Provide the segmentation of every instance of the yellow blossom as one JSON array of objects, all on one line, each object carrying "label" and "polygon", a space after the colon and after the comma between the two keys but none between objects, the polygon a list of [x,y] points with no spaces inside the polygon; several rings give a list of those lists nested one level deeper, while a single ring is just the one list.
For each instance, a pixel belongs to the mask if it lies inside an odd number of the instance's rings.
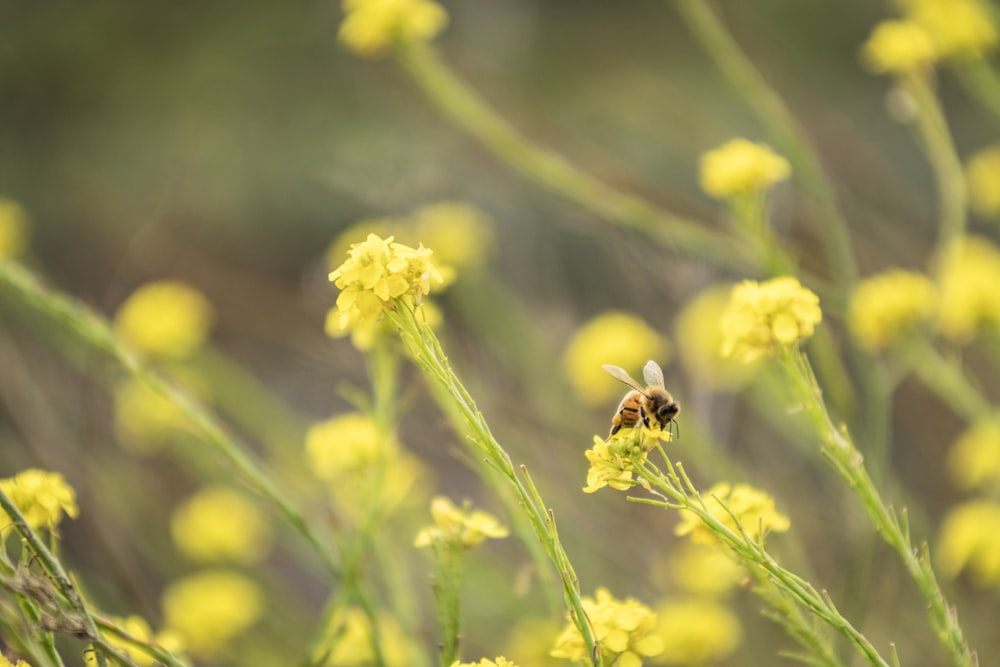
[{"label": "yellow blossom", "polygon": [[0,651],[0,667],[32,667],[29,663],[23,660],[19,659],[13,662],[9,659]]},{"label": "yellow blossom", "polygon": [[264,515],[245,495],[227,487],[208,487],[200,490],[173,511],[170,523],[172,537],[179,550],[192,560],[199,562],[230,562],[240,564],[251,564],[261,561],[267,554],[271,545],[271,529]]},{"label": "yellow blossom", "polygon": [[467,502],[461,509],[455,506],[446,496],[436,496],[431,503],[431,511],[435,525],[421,529],[414,541],[415,546],[422,547],[441,543],[467,548],[475,547],[488,538],[497,539],[509,536],[509,529],[502,525],[497,518],[490,514],[480,510],[470,511]]},{"label": "yellow blossom", "polygon": [[356,522],[361,522],[370,510],[371,497],[377,496],[379,509],[385,515],[389,515],[402,506],[415,507],[424,505],[432,487],[431,473],[420,460],[405,450],[401,449],[381,462],[384,467],[379,475],[373,474],[373,468],[360,468],[348,471],[327,481],[331,500],[334,506]]},{"label": "yellow blossom", "polygon": [[345,16],[340,28],[339,38],[344,44],[358,55],[366,57],[377,57],[386,53],[396,42],[417,41],[429,41],[447,26],[448,16],[444,9],[432,0],[343,0]]},{"label": "yellow blossom", "polygon": [[965,170],[970,208],[983,215],[995,216],[1000,213],[1000,145],[994,145],[976,153],[968,160]]},{"label": "yellow blossom", "polygon": [[[146,620],[139,616],[134,615],[126,618],[111,618],[112,622],[132,638],[143,643],[152,644],[177,657],[185,649],[182,638],[174,631],[166,630],[154,634]],[[138,649],[131,643],[110,632],[102,632],[104,638],[112,645],[124,653],[134,662],[141,667],[150,667],[160,664],[156,659],[144,651]],[[89,665],[98,663],[92,651],[86,655],[86,661]]]},{"label": "yellow blossom", "polygon": [[811,291],[801,286],[795,277],[780,277],[765,282],[745,281],[732,290],[729,304],[723,315],[721,323],[723,335],[722,353],[745,362],[751,362],[774,353],[781,348],[790,346],[812,335],[815,326],[822,318],[818,297]]},{"label": "yellow blossom", "polygon": [[654,427],[623,428],[606,441],[600,437],[595,435],[593,439],[593,447],[584,453],[590,464],[587,476],[587,485],[582,489],[586,493],[592,493],[606,486],[619,490],[628,490],[637,482],[633,482],[634,466],[632,455],[637,455],[640,463],[645,462],[649,450],[655,447],[660,440],[669,442],[673,437],[669,430],[664,431],[658,425]]},{"label": "yellow blossom", "polygon": [[[328,311],[325,323],[325,332],[329,337],[337,339],[350,335],[352,344],[359,350],[367,351],[373,348],[379,336],[390,330],[385,320],[377,321],[365,321],[356,323],[352,326],[344,327],[341,321],[340,312],[334,307]],[[424,301],[416,307],[415,315],[418,319],[426,322],[431,329],[437,330],[443,322],[443,317],[441,311],[433,302]]]},{"label": "yellow blossom", "polygon": [[691,541],[683,541],[672,546],[668,559],[653,572],[653,578],[659,583],[663,580],[664,587],[677,587],[691,594],[702,596],[721,596],[733,590],[746,576],[746,570],[732,558],[729,551],[716,545],[698,544]]},{"label": "yellow blossom", "polygon": [[912,3],[907,12],[908,18],[921,27],[930,35],[940,56],[960,59],[981,58],[994,49],[998,41],[998,33],[987,8],[977,0],[919,0]]},{"label": "yellow blossom", "polygon": [[169,359],[180,359],[188,357],[202,345],[207,337],[214,318],[213,308],[207,299],[197,290],[183,283],[172,281],[161,281],[147,284],[135,290],[120,307],[114,318],[114,326],[117,334],[137,349],[151,356]]},{"label": "yellow blossom", "polygon": [[[706,508],[713,517],[731,530],[738,533],[740,528],[752,540],[756,541],[764,534],[771,532],[783,532],[789,530],[790,524],[789,518],[776,510],[774,499],[764,492],[746,484],[731,485],[727,482],[719,482],[702,495]],[[700,544],[717,544],[719,539],[695,512],[687,510],[681,512],[681,521],[675,529],[675,535],[680,536],[690,535],[692,542]]]},{"label": "yellow blossom", "polygon": [[410,245],[415,245],[421,240],[412,233],[414,225],[412,219],[406,216],[382,216],[361,219],[342,230],[330,244],[326,251],[325,258],[327,267],[331,272],[344,262],[344,257],[350,254],[352,246],[356,244],[358,238],[367,238],[370,233],[382,238],[392,237],[400,242]]},{"label": "yellow blossom", "polygon": [[787,160],[774,152],[769,146],[744,139],[734,139],[716,149],[706,152],[701,156],[700,173],[700,186],[705,193],[717,199],[726,199],[758,193],[789,177],[791,169]]},{"label": "yellow blossom", "polygon": [[455,661],[450,667],[517,667],[517,665],[513,662],[504,657],[497,657],[495,660],[483,659],[478,662],[472,663],[460,663],[459,661]]},{"label": "yellow blossom", "polygon": [[[10,478],[0,479],[0,487],[18,509],[32,529],[48,528],[53,531],[61,521],[64,514],[70,518],[76,518],[79,513],[74,489],[68,484],[62,474],[38,469],[27,469]],[[0,528],[8,526],[13,520],[0,508]]]},{"label": "yellow blossom", "polygon": [[719,286],[704,290],[687,303],[676,317],[675,330],[678,352],[677,358],[686,371],[686,376],[696,382],[703,382],[709,388],[719,390],[735,389],[747,383],[756,367],[722,355],[723,334],[719,324],[730,300],[731,287]]},{"label": "yellow blossom", "polygon": [[265,598],[255,582],[244,575],[224,570],[207,570],[172,582],[163,593],[162,602],[165,626],[178,633],[190,653],[198,657],[213,658],[222,653],[230,642],[258,621],[264,610]]},{"label": "yellow blossom", "polygon": [[336,416],[310,427],[306,435],[306,452],[312,472],[320,479],[331,480],[341,472],[367,467],[382,455],[383,448],[394,447],[385,437],[380,436],[377,426],[371,417],[362,413],[352,412]]},{"label": "yellow blossom", "polygon": [[693,598],[666,602],[656,608],[657,624],[657,633],[663,640],[663,652],[656,657],[656,662],[664,664],[697,667],[721,662],[734,652],[741,642],[743,634],[741,623],[737,615],[725,606],[711,600]]},{"label": "yellow blossom", "polygon": [[330,274],[329,278],[341,291],[337,301],[337,308],[340,314],[339,329],[346,329],[359,323],[374,322],[381,318],[384,308],[391,307],[394,299],[407,299],[412,306],[418,304],[423,296],[429,293],[432,282],[440,282],[442,278],[430,260],[431,251],[421,246],[417,249],[393,241],[393,236],[385,239],[370,233],[365,242],[352,244],[348,259]]},{"label": "yellow blossom", "polygon": [[[608,590],[602,587],[597,589],[595,598],[583,597],[581,601],[585,613],[591,624],[595,638],[600,642],[602,652],[601,664],[613,664],[619,667],[638,667],[642,662],[642,658],[660,654],[664,647],[663,639],[656,632],[656,614],[647,606],[632,598],[622,601],[614,598]],[[550,656],[564,659],[579,661],[589,658],[583,639],[575,625],[570,621],[558,638]]]},{"label": "yellow blossom", "polygon": [[874,73],[881,74],[889,73],[902,74],[923,69],[934,63],[938,57],[938,51],[934,39],[923,26],[913,21],[905,20],[889,20],[879,23],[861,49],[861,59],[866,68]]},{"label": "yellow blossom", "polygon": [[938,271],[940,296],[937,325],[941,334],[955,343],[969,343],[975,336],[982,325],[1000,325],[1000,290],[996,289],[1000,282],[1000,252],[994,244],[984,238],[972,236],[966,238],[943,259]]},{"label": "yellow blossom", "polygon": [[985,419],[975,424],[964,432],[950,448],[947,458],[947,468],[950,478],[957,487],[963,490],[971,490],[991,485],[1000,484],[1000,423],[992,419]]},{"label": "yellow blossom", "polygon": [[[329,636],[334,637],[329,656],[324,664],[328,667],[367,667],[374,664],[373,639],[372,627],[368,615],[359,609],[351,607],[340,611],[331,619]],[[380,651],[387,667],[407,667],[413,663],[412,657],[418,649],[412,639],[407,637],[394,617],[384,613],[377,613],[376,618]]]},{"label": "yellow blossom", "polygon": [[628,313],[616,311],[606,311],[591,319],[576,331],[567,345],[563,358],[563,367],[569,382],[579,399],[587,405],[602,406],[614,399],[620,399],[629,389],[610,376],[602,369],[602,365],[610,363],[631,371],[641,368],[648,359],[666,360],[670,353],[667,341],[641,318]]},{"label": "yellow blossom", "polygon": [[954,577],[964,570],[968,571],[974,583],[983,588],[1000,584],[1000,503],[988,500],[975,500],[954,507],[947,514],[941,524],[938,542],[937,559],[943,573],[949,577]]},{"label": "yellow blossom", "polygon": [[28,215],[25,209],[16,201],[0,197],[0,260],[13,259],[19,256],[27,246],[28,222]]},{"label": "yellow blossom", "polygon": [[859,283],[851,299],[848,314],[848,325],[855,337],[862,346],[870,350],[883,349],[891,344],[901,335],[917,324],[931,321],[937,309],[937,291],[932,281],[923,274],[896,269],[870,277]]}]

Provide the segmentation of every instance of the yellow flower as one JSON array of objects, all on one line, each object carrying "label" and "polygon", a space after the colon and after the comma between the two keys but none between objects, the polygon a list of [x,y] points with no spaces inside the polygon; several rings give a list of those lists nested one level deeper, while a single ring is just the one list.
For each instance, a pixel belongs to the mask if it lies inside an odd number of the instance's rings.
[{"label": "yellow flower", "polygon": [[329,481],[336,478],[341,472],[361,469],[369,466],[381,456],[384,448],[395,447],[379,435],[376,424],[370,416],[355,412],[343,414],[313,425],[306,433],[306,452],[313,474],[320,479]]},{"label": "yellow flower", "polygon": [[591,465],[587,475],[587,485],[582,489],[586,493],[593,493],[606,486],[619,490],[628,490],[635,484],[633,480],[634,468],[631,454],[637,454],[640,462],[645,462],[649,450],[655,447],[660,440],[669,441],[673,438],[671,432],[662,430],[658,426],[649,428],[643,427],[637,428],[623,428],[606,441],[600,437],[595,435],[593,439],[593,447],[584,453]]},{"label": "yellow flower", "polygon": [[196,351],[206,340],[214,318],[213,308],[207,299],[197,290],[180,282],[162,281],[144,285],[131,294],[115,314],[114,327],[119,336],[139,350],[151,356],[172,359],[186,358]]},{"label": "yellow flower", "polygon": [[27,245],[28,223],[28,215],[25,209],[17,202],[6,198],[0,198],[0,260],[13,259],[19,256],[25,249]]},{"label": "yellow flower", "polygon": [[[184,650],[183,639],[175,632],[168,629],[154,635],[149,625],[142,617],[134,615],[126,618],[111,618],[112,622],[131,637],[141,642],[155,645],[176,657]],[[130,657],[132,661],[141,667],[149,667],[160,664],[157,660],[145,652],[138,649],[128,642],[111,633],[102,633],[105,639],[112,645]],[[96,664],[96,659],[92,652],[87,654],[86,659],[87,664]]]},{"label": "yellow flower", "polygon": [[377,57],[385,54],[396,42],[417,41],[429,41],[447,26],[448,16],[444,9],[432,0],[344,0],[345,17],[340,27],[339,38],[350,50],[363,57]]},{"label": "yellow flower", "polygon": [[23,660],[18,659],[14,662],[12,662],[0,652],[0,667],[32,667],[29,663]]},{"label": "yellow flower", "polygon": [[978,0],[920,0],[912,3],[907,13],[910,20],[923,28],[930,35],[940,56],[965,59],[982,57],[994,49],[998,41],[998,34],[987,9]]},{"label": "yellow flower", "polygon": [[[677,587],[689,593],[704,596],[721,596],[733,590],[746,576],[744,568],[731,557],[728,550],[721,549],[716,545],[697,544],[690,541],[684,541],[673,546],[668,559],[652,573],[658,584],[665,578],[664,588]],[[666,578],[661,575],[661,566],[665,571]]]},{"label": "yellow flower", "polygon": [[369,234],[366,241],[352,245],[348,259],[330,274],[329,278],[341,291],[337,301],[337,308],[340,314],[339,329],[345,329],[361,323],[378,321],[384,308],[391,307],[394,299],[404,298],[414,305],[418,304],[423,296],[429,293],[432,282],[441,282],[441,276],[430,261],[432,251],[421,246],[417,249],[393,241],[393,236],[384,239],[374,234]]},{"label": "yellow flower", "polygon": [[[0,479],[0,487],[22,514],[30,527],[34,529],[47,528],[53,531],[61,521],[64,514],[70,518],[76,518],[79,513],[74,489],[68,484],[62,474],[38,469],[27,469],[10,478]],[[5,527],[13,521],[4,511],[0,509],[0,528]]]},{"label": "yellow flower", "polygon": [[[586,597],[582,598],[583,609],[592,626],[595,637],[600,643],[602,654],[601,664],[613,664],[619,667],[639,667],[643,657],[656,656],[664,650],[663,638],[656,634],[656,614],[647,606],[632,598],[621,601],[613,597],[607,589],[602,587],[597,589],[595,598]],[[550,654],[552,657],[563,658],[573,661],[580,661],[590,657],[577,627],[570,621],[558,638]]]},{"label": "yellow flower", "polygon": [[412,220],[405,216],[384,216],[362,219],[350,225],[341,232],[328,247],[325,256],[328,269],[332,271],[342,264],[345,256],[349,255],[352,247],[356,243],[358,238],[367,238],[370,233],[382,238],[392,237],[408,245],[415,245],[421,240],[412,234],[413,226]]},{"label": "yellow flower", "polygon": [[513,662],[504,657],[497,657],[495,660],[483,659],[478,662],[472,663],[460,663],[459,661],[455,661],[450,667],[517,667],[517,665]]},{"label": "yellow flower", "polygon": [[1000,324],[1000,290],[996,289],[1000,282],[1000,251],[988,240],[974,236],[965,238],[962,243],[944,258],[939,269],[939,290],[940,296],[937,325],[941,334],[955,343],[968,343],[974,338],[980,326]]},{"label": "yellow flower", "polygon": [[[739,528],[752,540],[758,540],[764,533],[788,531],[790,524],[788,517],[775,510],[775,500],[764,492],[745,484],[732,485],[727,482],[720,482],[702,494],[707,510],[721,523],[733,531],[739,533]],[[675,529],[675,535],[680,536],[690,535],[692,542],[700,544],[718,544],[719,539],[697,514],[688,510],[681,513],[681,521]],[[734,516],[740,522],[738,527],[734,520]]]},{"label": "yellow flower", "polygon": [[791,171],[788,161],[776,153],[765,144],[755,143],[745,139],[734,139],[716,149],[706,152],[701,156],[700,179],[701,189],[707,194],[718,199],[726,199],[763,192],[775,184],[788,178]]},{"label": "yellow flower", "polygon": [[415,507],[425,505],[432,485],[431,473],[419,459],[401,448],[382,462],[384,468],[379,475],[375,475],[370,467],[354,469],[327,481],[331,500],[334,506],[344,512],[346,516],[357,522],[361,522],[370,510],[371,497],[377,496],[380,511],[387,516],[402,506]]},{"label": "yellow flower", "polygon": [[991,419],[986,419],[975,424],[963,433],[950,448],[947,458],[947,468],[951,479],[956,486],[965,491],[1000,483],[1000,423]]},{"label": "yellow flower", "polygon": [[949,577],[955,577],[964,570],[968,570],[974,583],[983,588],[1000,584],[1000,504],[987,500],[975,500],[956,506],[947,513],[940,527],[937,559],[943,573]]},{"label": "yellow flower", "polygon": [[469,511],[468,502],[460,510],[445,496],[436,496],[431,503],[431,512],[435,522],[434,526],[423,528],[418,534],[414,543],[417,547],[429,546],[436,543],[450,544],[463,548],[470,548],[478,545],[488,538],[497,539],[509,536],[509,530],[499,522],[497,518],[483,511]]},{"label": "yellow flower", "polygon": [[251,564],[261,561],[270,549],[272,537],[270,525],[260,511],[245,495],[227,487],[208,487],[200,490],[172,512],[170,525],[172,537],[179,550],[192,560],[199,562],[230,562],[240,564]]},{"label": "yellow flower", "polygon": [[593,318],[579,328],[568,343],[563,358],[563,365],[568,381],[581,401],[590,406],[600,406],[625,395],[628,389],[604,371],[601,365],[610,363],[632,371],[641,368],[649,358],[665,361],[669,356],[669,347],[664,337],[638,317],[624,312],[608,311]]},{"label": "yellow flower", "polygon": [[178,633],[189,651],[197,657],[212,658],[222,653],[229,643],[258,621],[264,610],[265,598],[255,582],[244,575],[223,570],[207,570],[172,582],[163,593],[162,602],[165,626]]},{"label": "yellow flower", "polygon": [[[359,350],[364,351],[370,350],[374,347],[379,335],[383,335],[391,329],[384,320],[376,321],[363,321],[347,327],[342,326],[340,313],[336,307],[329,309],[325,322],[325,332],[329,337],[337,339],[350,335],[352,344]],[[437,330],[443,322],[443,317],[441,311],[433,302],[424,301],[416,307],[416,318],[424,320],[431,329]]]},{"label": "yellow flower", "polygon": [[938,51],[933,37],[924,27],[914,21],[902,20],[889,20],[879,23],[861,49],[861,59],[866,68],[874,73],[881,74],[889,73],[902,74],[919,70],[928,67],[938,59]]},{"label": "yellow flower", "polygon": [[851,299],[848,314],[848,325],[855,337],[862,346],[870,350],[883,349],[893,343],[901,335],[917,324],[931,321],[937,309],[937,291],[932,281],[923,274],[895,269],[869,278],[859,283]]},{"label": "yellow flower", "polygon": [[468,204],[454,201],[442,201],[425,206],[414,213],[415,235],[435,251],[435,261],[444,275],[446,268],[448,275],[443,276],[446,284],[452,282],[454,271],[478,267],[484,264],[492,244],[492,220],[484,212]]},{"label": "yellow flower", "polygon": [[675,320],[675,331],[679,361],[686,371],[686,376],[696,382],[702,382],[711,389],[724,390],[737,388],[748,382],[756,367],[722,355],[723,335],[719,324],[728,305],[731,291],[730,287],[719,286],[704,290],[685,305]]},{"label": "yellow flower", "polygon": [[747,362],[751,362],[774,353],[777,349],[790,346],[812,335],[815,326],[822,318],[818,297],[811,291],[801,286],[795,277],[780,277],[761,283],[746,280],[732,290],[730,301],[721,321],[723,336],[722,354]]},{"label": "yellow flower", "polygon": [[[375,657],[372,645],[373,640],[371,623],[368,616],[360,609],[348,608],[335,614],[330,623],[330,636],[334,637],[332,647],[328,658],[324,664],[328,667],[367,667],[374,664]],[[396,620],[388,614],[378,612],[376,619],[380,641],[379,647],[387,667],[406,667],[413,664],[412,656],[418,650],[413,641],[406,636]]]},{"label": "yellow flower", "polygon": [[663,652],[656,657],[657,663],[695,667],[714,664],[722,661],[734,652],[742,641],[743,631],[739,618],[728,608],[711,600],[694,598],[667,602],[656,608],[658,634],[663,640]]},{"label": "yellow flower", "polygon": [[977,212],[983,215],[995,215],[1000,213],[1000,145],[995,145],[975,153],[968,161],[965,169],[970,207]]}]

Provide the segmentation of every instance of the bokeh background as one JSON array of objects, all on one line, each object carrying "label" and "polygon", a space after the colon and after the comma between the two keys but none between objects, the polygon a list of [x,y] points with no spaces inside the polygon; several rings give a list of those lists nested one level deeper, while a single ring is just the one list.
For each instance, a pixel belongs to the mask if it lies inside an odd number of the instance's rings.
[{"label": "bokeh background", "polygon": [[[702,289],[748,277],[662,247],[643,235],[614,226],[524,180],[440,116],[393,61],[358,59],[336,42],[341,7],[335,2],[79,3],[58,1],[0,4],[0,193],[29,212],[30,248],[25,261],[55,286],[110,317],[133,289],[151,280],[181,280],[200,289],[216,310],[211,352],[231,404],[269,393],[286,428],[267,445],[266,424],[232,426],[298,495],[316,521],[327,522],[322,485],[307,475],[303,435],[309,424],[352,409],[349,397],[368,388],[364,357],[345,340],[324,335],[324,320],[337,295],[327,280],[329,245],[359,220],[406,215],[436,201],[462,201],[489,217],[488,255],[437,299],[444,318],[440,333],[451,361],[513,460],[527,466],[555,514],[585,595],[602,586],[652,605],[688,594],[665,570],[678,546],[672,513],[629,503],[616,491],[582,494],[592,436],[605,433],[619,395],[595,402],[577,394],[567,380],[563,358],[570,338],[585,322],[608,309],[632,313],[665,338],[659,360],[684,411],[674,452],[704,488],[719,480],[748,481],[773,493],[793,530],[771,541],[784,560],[830,594],[879,648],[895,641],[904,664],[945,664],[914,586],[804,434],[797,438],[779,394],[751,382],[744,390],[719,390],[688,365],[675,337],[678,314]],[[502,2],[446,2],[451,25],[435,43],[450,66],[531,138],[609,183],[718,228],[726,213],[697,189],[698,156],[735,136],[764,139],[761,127],[683,28],[670,2],[519,0]],[[160,595],[168,582],[196,570],[173,545],[168,527],[171,510],[206,481],[237,484],[220,460],[199,452],[195,436],[186,436],[181,453],[123,448],[102,358],[57,353],[64,342],[15,309],[0,309],[0,476],[33,466],[61,471],[80,493],[81,518],[64,526],[64,554],[95,601],[111,614],[139,613],[158,626]],[[852,241],[863,275],[892,266],[924,267],[936,236],[933,175],[908,127],[894,120],[886,102],[890,83],[859,66],[858,47],[889,8],[862,0],[721,2],[726,22],[768,80],[780,91],[820,155],[851,226]],[[933,541],[942,514],[962,497],[943,473],[948,446],[965,427],[960,419],[921,386],[904,380],[893,402],[894,437],[877,473],[887,500],[910,506],[915,536]],[[464,607],[466,659],[516,653],[534,627],[557,631],[563,616],[540,594],[526,550],[512,537],[470,554]],[[207,664],[267,665],[301,658],[332,585],[295,534],[275,522],[275,549],[251,570],[271,601],[256,630]],[[504,518],[503,508],[461,457],[459,440],[423,391],[418,373],[404,365],[401,384],[406,409],[398,436],[428,469],[425,491],[469,499]],[[394,569],[413,591],[410,628],[431,662],[437,636],[429,590],[430,558],[410,546],[416,528],[430,519],[425,504],[398,521],[373,567]],[[823,272],[817,218],[787,183],[772,195],[773,224],[804,265]],[[741,646],[719,664],[771,664],[788,639],[758,612],[762,603],[746,590],[727,599],[743,625]],[[997,651],[998,596],[961,578],[946,583],[984,666]],[[945,75],[938,84],[960,153],[972,152],[996,137],[996,125]],[[523,648],[522,665],[559,663]],[[973,220],[975,232],[996,236],[988,221]],[[829,321],[834,339],[842,337],[841,323]]]}]

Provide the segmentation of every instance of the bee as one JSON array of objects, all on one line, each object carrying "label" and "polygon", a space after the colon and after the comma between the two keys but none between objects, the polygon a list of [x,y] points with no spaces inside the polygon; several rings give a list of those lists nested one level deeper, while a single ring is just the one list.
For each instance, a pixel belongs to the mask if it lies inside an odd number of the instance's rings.
[{"label": "bee", "polygon": [[613,377],[632,388],[621,401],[613,418],[609,437],[614,435],[622,428],[634,427],[641,421],[648,429],[651,419],[659,424],[662,429],[672,425],[680,410],[680,405],[664,387],[663,372],[657,363],[651,360],[643,367],[643,376],[647,385],[645,389],[620,367],[612,365],[604,365],[603,369]]}]

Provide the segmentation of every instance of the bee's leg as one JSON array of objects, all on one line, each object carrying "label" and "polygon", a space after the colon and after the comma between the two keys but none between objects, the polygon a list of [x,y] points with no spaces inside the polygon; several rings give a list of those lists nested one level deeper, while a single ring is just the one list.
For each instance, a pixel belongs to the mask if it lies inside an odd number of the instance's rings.
[{"label": "bee's leg", "polygon": [[641,420],[643,424],[646,428],[650,427],[649,419],[644,408],[640,405],[639,409]]}]

